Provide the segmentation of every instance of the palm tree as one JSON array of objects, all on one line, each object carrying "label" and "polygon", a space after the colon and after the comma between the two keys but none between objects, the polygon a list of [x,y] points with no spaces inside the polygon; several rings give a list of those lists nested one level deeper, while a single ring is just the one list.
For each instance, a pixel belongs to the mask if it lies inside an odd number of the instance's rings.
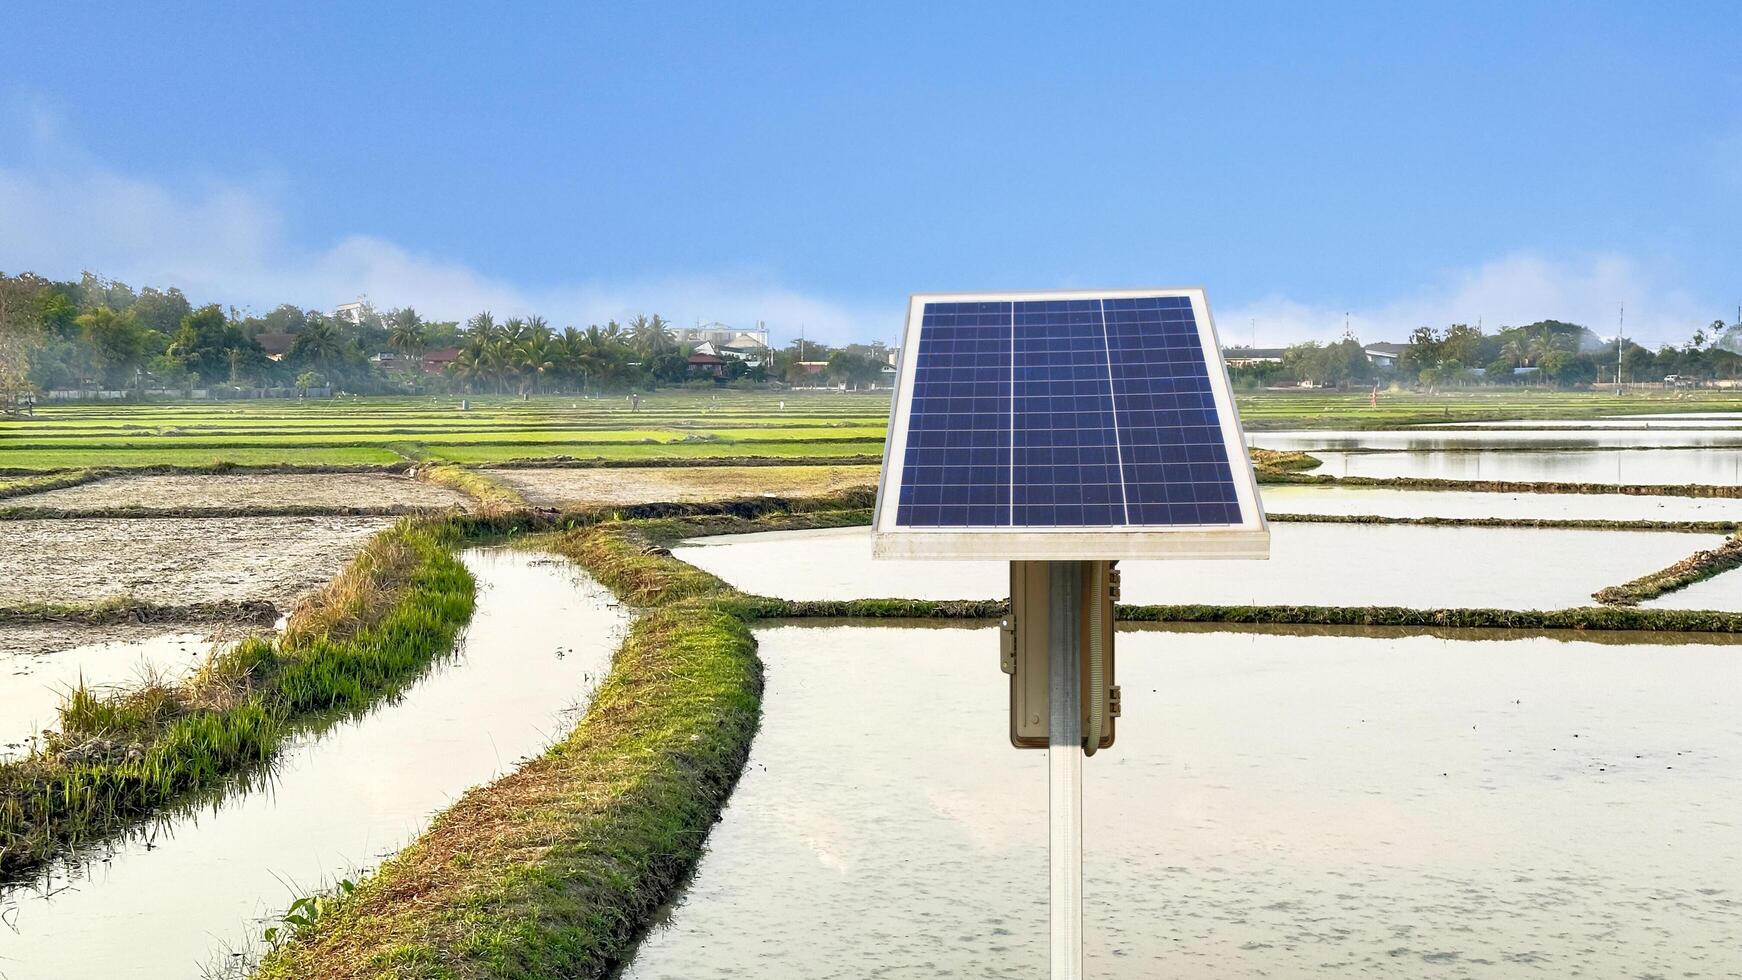
[{"label": "palm tree", "polygon": [[516,365],[531,376],[535,394],[540,392],[540,381],[547,373],[555,372],[561,359],[561,355],[557,345],[552,340],[548,330],[541,327],[514,349]]},{"label": "palm tree", "polygon": [[311,322],[293,343],[290,353],[297,360],[311,360],[325,368],[340,354],[342,345],[341,339],[334,325],[326,317],[320,317]]},{"label": "palm tree", "polygon": [[427,346],[427,339],[423,322],[414,309],[408,307],[396,311],[392,316],[388,340],[388,345],[408,360],[415,360],[423,354]]}]

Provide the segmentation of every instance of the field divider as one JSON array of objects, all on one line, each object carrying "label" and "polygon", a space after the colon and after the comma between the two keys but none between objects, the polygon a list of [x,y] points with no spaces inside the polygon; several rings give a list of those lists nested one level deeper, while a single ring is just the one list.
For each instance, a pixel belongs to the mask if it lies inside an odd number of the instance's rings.
[{"label": "field divider", "polygon": [[282,636],[251,636],[214,654],[192,677],[174,686],[155,682],[102,695],[80,686],[60,708],[60,725],[30,755],[0,764],[0,882],[23,881],[58,856],[127,835],[151,819],[237,785],[245,775],[260,773],[291,735],[318,728],[390,695],[451,649],[455,635],[470,617],[474,599],[473,578],[452,552],[458,536],[444,523],[404,521],[372,538],[344,571],[293,614]]},{"label": "field divider", "polygon": [[1742,485],[1670,484],[1626,484],[1477,480],[1460,480],[1420,477],[1392,477],[1334,476],[1323,474],[1269,470],[1261,467],[1258,471],[1259,484],[1467,492],[1649,496],[1669,496],[1691,498],[1742,499]]},{"label": "field divider", "polygon": [[229,519],[299,517],[397,517],[438,516],[454,508],[411,505],[365,506],[310,504],[277,505],[166,507],[152,507],[135,505],[89,508],[59,508],[22,506],[0,507],[0,521],[37,520],[143,519]]},{"label": "field divider", "polygon": [[15,625],[48,623],[72,625],[160,624],[233,624],[271,627],[278,619],[280,612],[272,603],[262,600],[227,600],[214,602],[183,604],[163,604],[127,598],[114,598],[93,603],[77,605],[45,603],[31,603],[0,607],[0,625]]},{"label": "field divider", "polygon": [[1592,598],[1604,605],[1630,607],[1675,591],[1742,565],[1742,535],[1732,537],[1717,548],[1697,551],[1692,555],[1672,565],[1617,586],[1606,587],[1593,594]]},{"label": "field divider", "polygon": [[79,469],[35,475],[0,482],[0,500],[77,486],[96,481],[112,475],[109,471],[100,469]]}]

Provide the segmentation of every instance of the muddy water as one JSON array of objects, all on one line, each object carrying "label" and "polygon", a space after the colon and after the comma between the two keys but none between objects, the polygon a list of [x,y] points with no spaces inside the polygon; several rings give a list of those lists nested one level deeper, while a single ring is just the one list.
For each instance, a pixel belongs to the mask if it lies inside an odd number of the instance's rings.
[{"label": "muddy water", "polygon": [[1436,450],[1461,450],[1649,448],[1742,447],[1742,430],[1732,429],[1707,431],[1640,430],[1571,431],[1553,430],[1483,430],[1479,429],[1330,431],[1326,430],[1266,431],[1248,433],[1249,444],[1269,449],[1306,451],[1350,449],[1427,451]]},{"label": "muddy water", "polygon": [[[1134,604],[1218,603],[1547,609],[1591,605],[1590,593],[1666,566],[1723,541],[1722,535],[1644,532],[1285,523],[1273,525],[1271,559],[1253,562],[1123,562],[1123,601]],[[696,539],[674,549],[674,554],[749,592],[793,599],[888,597],[935,599],[992,598],[1008,595],[1008,566],[1001,562],[874,561],[866,527],[821,531],[775,532]]]},{"label": "muddy water", "polygon": [[1742,448],[1644,448],[1576,451],[1529,449],[1492,450],[1461,452],[1407,451],[1353,452],[1313,450],[1323,465],[1310,472],[1337,476],[1441,478],[1459,480],[1489,480],[1670,485],[1683,484],[1742,485]]},{"label": "muddy water", "polygon": [[1267,513],[1366,515],[1394,517],[1574,519],[1686,521],[1742,521],[1742,499],[1604,494],[1550,494],[1435,491],[1313,486],[1265,485],[1260,490]]},{"label": "muddy water", "polygon": [[40,654],[22,653],[0,656],[0,759],[29,750],[29,740],[45,729],[58,726],[58,709],[66,696],[81,683],[93,689],[136,682],[147,677],[157,677],[172,683],[198,666],[212,647],[206,636],[195,633],[168,633],[144,639],[98,642]]},{"label": "muddy water", "polygon": [[1602,419],[1584,419],[1482,421],[1441,423],[1455,428],[1492,429],[1731,429],[1742,427],[1742,416],[1731,414],[1701,414],[1675,415],[1660,415],[1621,416]]},{"label": "muddy water", "polygon": [[[1104,978],[1295,978],[1732,977],[1742,973],[1742,665],[1731,647],[1608,647],[1535,638],[1499,642],[1147,632],[1121,635],[1119,744],[1085,765],[1086,974]],[[1046,963],[1046,776],[1043,753],[1011,750],[1006,740],[1007,679],[998,672],[993,631],[777,628],[758,633],[769,676],[763,720],[748,767],[686,895],[644,943],[628,975],[636,980],[729,977],[1035,977]]]},{"label": "muddy water", "polygon": [[240,797],[176,823],[149,846],[133,845],[78,875],[58,874],[50,898],[37,891],[13,891],[0,900],[0,961],[0,978],[62,977],[188,978],[226,960],[225,951],[259,941],[265,923],[302,893],[374,865],[414,837],[433,814],[468,788],[506,771],[565,731],[605,670],[628,618],[601,588],[564,561],[513,551],[469,551],[464,556],[480,585],[478,609],[455,658],[415,685],[400,701],[296,746],[287,753],[271,790]]}]

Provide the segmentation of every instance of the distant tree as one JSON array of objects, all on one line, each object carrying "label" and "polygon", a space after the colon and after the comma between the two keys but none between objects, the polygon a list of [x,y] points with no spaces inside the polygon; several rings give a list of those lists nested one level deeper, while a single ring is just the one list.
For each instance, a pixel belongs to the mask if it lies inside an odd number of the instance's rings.
[{"label": "distant tree", "polygon": [[192,306],[179,289],[173,287],[163,293],[149,286],[141,290],[132,308],[137,322],[145,329],[158,331],[167,335],[173,335],[178,329],[184,318],[193,312]]},{"label": "distant tree", "polygon": [[105,306],[98,306],[80,315],[77,320],[81,345],[90,352],[91,366],[105,387],[122,388],[130,386],[149,353],[147,331],[141,329],[131,312],[118,313]]},{"label": "distant tree", "polygon": [[343,353],[344,343],[335,325],[325,317],[317,317],[308,323],[304,330],[294,340],[287,354],[287,360],[296,365],[313,364],[324,368],[339,360]]},{"label": "distant tree", "polygon": [[414,308],[407,307],[393,311],[389,319],[390,323],[388,341],[390,347],[404,356],[413,359],[421,356],[427,348],[427,337],[424,324]]},{"label": "distant tree", "polygon": [[31,275],[12,277],[0,276],[0,414],[17,415],[25,401],[36,390],[30,376],[32,355],[42,342],[43,330],[39,316],[36,295],[45,282]]}]

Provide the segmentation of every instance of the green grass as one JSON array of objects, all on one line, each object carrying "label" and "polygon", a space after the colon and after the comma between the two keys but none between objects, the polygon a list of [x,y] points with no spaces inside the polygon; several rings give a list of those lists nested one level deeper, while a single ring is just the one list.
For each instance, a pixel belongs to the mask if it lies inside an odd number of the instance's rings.
[{"label": "green grass", "polygon": [[[301,402],[172,403],[45,406],[37,418],[0,422],[0,472],[83,467],[136,467],[209,464],[216,459],[244,465],[391,463],[404,448],[428,458],[461,463],[490,463],[513,459],[563,457],[621,459],[704,458],[725,455],[780,457],[881,454],[889,399],[887,392],[858,394],[689,390],[653,391],[634,412],[623,398],[588,400],[565,396],[473,398],[470,410],[461,413],[458,398],[347,398]],[[1364,392],[1256,392],[1237,395],[1247,429],[1370,429],[1465,421],[1542,418],[1591,419],[1614,414],[1742,410],[1742,392],[1633,393],[1623,397],[1593,392],[1459,390],[1442,394],[1386,393],[1375,409]]]},{"label": "green grass", "polygon": [[100,479],[104,474],[89,470],[73,470],[12,478],[0,478],[0,499],[70,487]]},{"label": "green grass", "polygon": [[403,461],[403,457],[389,449],[374,447],[279,448],[259,447],[223,449],[184,449],[174,448],[89,450],[77,448],[38,450],[11,450],[0,443],[0,472],[11,470],[45,471],[72,468],[99,468],[205,467],[221,464],[248,466],[269,466],[283,464],[302,466],[331,466],[386,465]]},{"label": "green grass", "polygon": [[1742,411],[1742,391],[1704,390],[1684,391],[1637,391],[1620,397],[1611,392],[1516,389],[1456,389],[1431,395],[1408,392],[1382,392],[1378,407],[1370,406],[1367,391],[1335,392],[1306,391],[1238,393],[1236,399],[1243,422],[1249,431],[1276,429],[1375,429],[1451,423],[1521,419],[1597,419],[1613,415]]},{"label": "green grass", "polygon": [[714,442],[649,445],[576,446],[550,443],[513,446],[473,446],[432,444],[421,447],[428,458],[466,464],[487,464],[526,459],[568,459],[641,460],[697,459],[725,457],[781,458],[836,457],[866,455],[881,457],[884,442],[878,441],[729,443]]},{"label": "green grass", "polygon": [[123,833],[146,817],[221,787],[270,759],[288,735],[340,713],[365,707],[400,687],[436,657],[449,651],[455,634],[471,615],[474,585],[471,576],[452,554],[452,533],[441,525],[404,522],[373,538],[343,574],[294,615],[280,639],[249,638],[215,655],[193,678],[175,688],[155,683],[101,697],[82,687],[74,691],[60,712],[60,725],[32,755],[0,765],[0,880],[15,880],[35,870],[57,854]]},{"label": "green grass", "polygon": [[345,896],[322,903],[322,916],[297,929],[265,958],[257,973],[262,978],[489,977],[600,978],[626,960],[646,923],[698,861],[703,844],[744,764],[758,722],[762,678],[748,624],[723,597],[730,591],[720,579],[650,549],[650,539],[627,524],[606,524],[528,542],[568,555],[630,602],[651,608],[632,628],[582,721],[567,738],[508,776],[470,792],[437,818],[419,839]]}]

